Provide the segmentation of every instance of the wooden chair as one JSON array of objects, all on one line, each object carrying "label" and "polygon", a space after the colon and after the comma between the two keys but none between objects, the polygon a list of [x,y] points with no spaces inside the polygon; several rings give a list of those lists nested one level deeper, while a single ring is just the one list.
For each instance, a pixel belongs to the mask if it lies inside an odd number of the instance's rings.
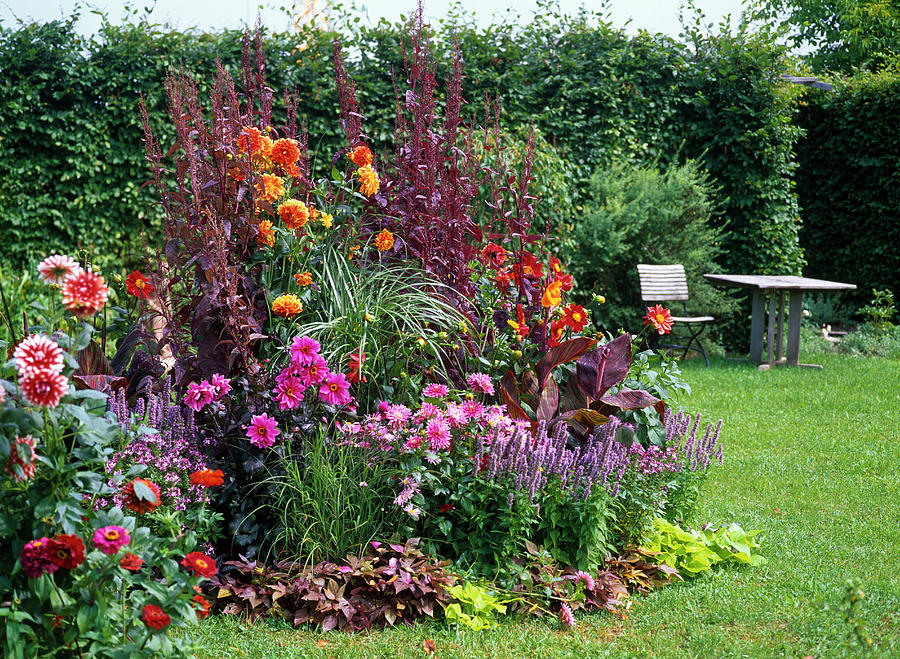
[{"label": "wooden chair", "polygon": [[688,316],[685,303],[689,298],[687,282],[683,264],[657,265],[640,264],[637,266],[640,282],[642,301],[654,303],[673,301],[681,301],[684,316],[672,316],[676,327],[681,326],[687,328],[688,336],[670,336],[680,344],[669,344],[659,346],[665,349],[666,354],[673,350],[682,350],[682,360],[689,350],[693,350],[703,355],[707,368],[710,362],[699,338],[706,324],[715,320],[713,316]]}]

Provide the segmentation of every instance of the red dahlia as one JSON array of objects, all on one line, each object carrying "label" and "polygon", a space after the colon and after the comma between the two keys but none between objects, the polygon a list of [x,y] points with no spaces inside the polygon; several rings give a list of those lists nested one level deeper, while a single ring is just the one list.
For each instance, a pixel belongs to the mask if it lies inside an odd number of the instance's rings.
[{"label": "red dahlia", "polygon": [[64,375],[47,371],[43,371],[19,377],[18,384],[28,403],[35,406],[50,408],[56,407],[62,398],[68,391],[68,380]]},{"label": "red dahlia", "polygon": [[647,315],[644,316],[644,325],[651,323],[661,336],[662,335],[671,332],[673,320],[669,310],[659,305],[647,307]]},{"label": "red dahlia", "polygon": [[47,541],[47,556],[53,563],[59,567],[71,570],[79,566],[84,560],[84,545],[80,537],[73,535],[58,535]]},{"label": "red dahlia", "polygon": [[125,279],[127,294],[138,298],[145,299],[149,298],[151,293],[155,290],[148,279],[138,271],[132,271]]},{"label": "red dahlia", "polygon": [[19,376],[26,376],[47,372],[55,374],[61,373],[64,365],[63,352],[57,343],[45,335],[34,334],[21,341],[16,347],[13,355]]},{"label": "red dahlia", "polygon": [[186,555],[180,564],[193,570],[195,574],[205,577],[211,577],[217,574],[217,567],[214,559],[199,552],[191,552]]},{"label": "red dahlia", "polygon": [[587,324],[587,314],[581,305],[571,304],[564,309],[562,319],[564,323],[576,332],[581,332]]},{"label": "red dahlia", "polygon": [[164,612],[158,605],[149,604],[144,607],[143,612],[141,617],[147,626],[159,630],[163,629],[171,623],[171,619],[169,615]]}]

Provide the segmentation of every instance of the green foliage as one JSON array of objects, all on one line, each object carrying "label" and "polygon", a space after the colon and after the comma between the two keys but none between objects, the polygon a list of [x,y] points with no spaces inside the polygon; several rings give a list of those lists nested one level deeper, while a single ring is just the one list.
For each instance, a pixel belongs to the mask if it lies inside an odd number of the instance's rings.
[{"label": "green foliage", "polygon": [[586,211],[576,228],[577,253],[571,264],[584,301],[593,293],[604,295],[606,304],[591,306],[595,324],[608,330],[634,327],[645,312],[645,306],[641,299],[637,270],[638,263],[684,265],[691,297],[688,312],[722,316],[735,308],[735,304],[702,277],[703,273],[719,271],[715,262],[722,250],[723,231],[714,226],[712,218],[716,210],[716,200],[709,178],[696,160],[664,169],[654,165],[642,167],[620,161],[608,169],[596,171],[590,182],[591,197]]},{"label": "green foliage", "polygon": [[610,499],[605,487],[594,487],[586,501],[561,490],[558,481],[554,480],[542,493],[540,517],[533,537],[534,541],[544,546],[553,559],[564,565],[570,565],[584,571],[596,571],[608,553],[612,553],[610,521],[611,516]]},{"label": "green foliage", "polygon": [[892,320],[896,312],[893,293],[889,290],[881,290],[873,289],[873,298],[868,305],[860,308],[858,312],[866,317],[875,332],[876,336],[880,336],[885,332],[893,328]]},{"label": "green foliage", "polygon": [[900,237],[900,196],[898,160],[900,137],[896,128],[900,119],[900,74],[894,69],[875,74],[861,73],[851,78],[835,80],[834,91],[809,90],[803,96],[797,121],[807,134],[797,145],[798,170],[796,176],[797,191],[803,215],[803,225],[800,240],[809,262],[804,273],[808,276],[857,284],[857,290],[844,293],[844,299],[859,307],[865,304],[872,288],[900,291],[900,254],[896,248]]},{"label": "green foliage", "polygon": [[900,326],[893,326],[878,332],[871,324],[862,324],[856,330],[845,335],[835,347],[836,352],[869,357],[885,357],[895,359],[900,358]]},{"label": "green foliage", "polygon": [[450,588],[449,592],[453,600],[445,609],[445,616],[448,620],[465,626],[478,632],[498,625],[496,614],[505,614],[507,609],[505,603],[492,591],[472,582],[467,582],[463,584],[458,584]]},{"label": "green foliage", "polygon": [[733,523],[729,526],[716,529],[706,528],[694,533],[697,537],[701,537],[706,546],[718,556],[720,561],[726,562],[730,561],[755,567],[766,564],[766,559],[754,551],[759,545],[755,538],[761,531],[745,532],[737,523]]}]

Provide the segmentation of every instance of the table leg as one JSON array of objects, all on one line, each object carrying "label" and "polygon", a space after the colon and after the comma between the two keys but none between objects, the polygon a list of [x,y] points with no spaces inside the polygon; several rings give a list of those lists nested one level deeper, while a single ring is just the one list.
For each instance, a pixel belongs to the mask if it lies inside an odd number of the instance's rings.
[{"label": "table leg", "polygon": [[802,314],[802,306],[803,290],[790,290],[790,296],[788,322],[787,353],[787,365],[799,366],[800,333]]},{"label": "table leg", "polygon": [[784,322],[785,300],[785,293],[783,290],[779,292],[779,303],[778,322],[776,339],[777,351],[777,355],[776,362],[781,362],[783,353],[783,338]]},{"label": "table leg", "polygon": [[775,331],[776,305],[777,294],[774,290],[770,292],[767,334],[767,363],[771,365],[774,361]]},{"label": "table leg", "polygon": [[764,299],[765,291],[754,288],[752,302],[751,328],[750,347],[750,358],[752,362],[758,364],[762,362],[762,340],[765,308],[764,303]]}]

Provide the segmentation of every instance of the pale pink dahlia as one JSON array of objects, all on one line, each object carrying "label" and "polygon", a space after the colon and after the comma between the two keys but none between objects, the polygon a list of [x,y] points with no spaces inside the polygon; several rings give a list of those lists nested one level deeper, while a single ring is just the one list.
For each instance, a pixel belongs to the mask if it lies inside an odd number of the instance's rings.
[{"label": "pale pink dahlia", "polygon": [[246,434],[253,445],[259,448],[270,448],[275,442],[275,438],[281,433],[278,428],[276,419],[268,417],[265,413],[261,415],[256,415],[251,418],[251,422]]},{"label": "pale pink dahlia", "polygon": [[26,399],[31,405],[49,408],[57,407],[62,397],[68,392],[68,379],[61,374],[44,371],[18,378],[19,386]]},{"label": "pale pink dahlia", "polygon": [[443,384],[432,383],[425,387],[423,391],[423,396],[427,398],[444,398],[449,392],[448,387]]},{"label": "pale pink dahlia", "polygon": [[281,410],[291,409],[295,409],[303,399],[306,388],[298,377],[294,376],[287,376],[277,383],[275,388],[272,393],[273,397],[278,403]]},{"label": "pale pink dahlia", "polygon": [[20,377],[34,375],[38,373],[47,373],[58,374],[62,372],[64,364],[63,351],[55,341],[42,334],[36,334],[26,338],[18,344],[14,352],[15,365]]},{"label": "pale pink dahlia", "polygon": [[88,270],[79,270],[67,278],[62,285],[63,302],[68,310],[80,318],[86,318],[98,312],[107,302],[109,290],[103,277]]},{"label": "pale pink dahlia", "polygon": [[94,544],[103,554],[110,555],[117,553],[120,548],[129,544],[130,540],[130,536],[127,530],[119,526],[109,526],[100,528],[94,532],[93,539]]},{"label": "pale pink dahlia", "polygon": [[490,395],[494,395],[494,387],[489,375],[482,373],[474,373],[468,376],[467,381],[470,388],[475,392]]},{"label": "pale pink dahlia", "polygon": [[317,356],[321,347],[319,343],[310,337],[304,336],[294,338],[290,347],[291,359],[292,364],[299,365],[307,365],[312,363]]},{"label": "pale pink dahlia", "polygon": [[45,282],[49,284],[61,285],[68,277],[81,270],[77,262],[71,257],[57,254],[46,258],[37,266],[37,270]]},{"label": "pale pink dahlia", "polygon": [[401,404],[389,404],[386,411],[384,413],[384,417],[390,427],[394,429],[398,429],[406,424],[412,414],[409,408]]},{"label": "pale pink dahlia", "polygon": [[426,425],[426,436],[430,443],[432,450],[449,450],[451,443],[451,437],[449,425],[443,418],[431,418]]},{"label": "pale pink dahlia", "polygon": [[334,406],[347,404],[352,401],[352,397],[349,393],[350,384],[343,373],[329,373],[319,388],[319,395],[321,400],[326,403]]}]

